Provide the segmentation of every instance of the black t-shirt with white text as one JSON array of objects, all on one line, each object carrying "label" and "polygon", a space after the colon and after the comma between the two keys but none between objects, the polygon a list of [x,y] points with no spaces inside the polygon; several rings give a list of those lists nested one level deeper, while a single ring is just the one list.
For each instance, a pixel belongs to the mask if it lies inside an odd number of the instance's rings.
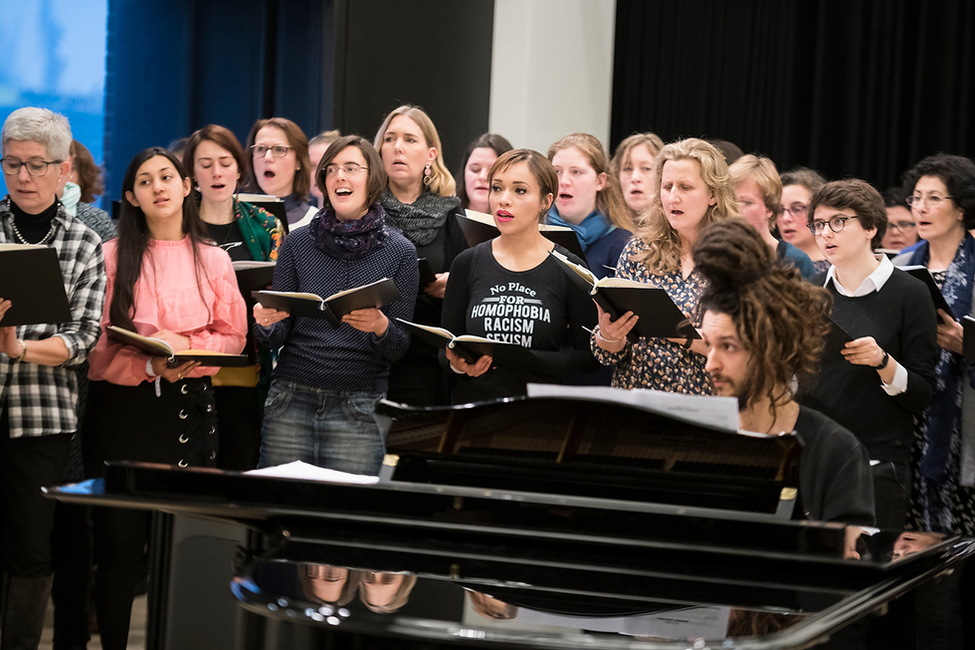
[{"label": "black t-shirt with white text", "polygon": [[[533,269],[517,272],[503,268],[494,257],[490,241],[459,254],[451,269],[444,304],[443,325],[456,335],[470,334],[515,344],[537,351],[541,363],[529,370],[496,367],[476,379],[460,375],[454,393],[454,403],[525,394],[527,382],[561,383],[568,375],[589,371],[596,367],[589,348],[589,331],[596,324],[596,310],[591,298],[570,282],[556,260],[550,256]],[[579,264],[585,264],[559,246],[557,250]],[[571,340],[571,350],[562,350],[567,337]]]}]

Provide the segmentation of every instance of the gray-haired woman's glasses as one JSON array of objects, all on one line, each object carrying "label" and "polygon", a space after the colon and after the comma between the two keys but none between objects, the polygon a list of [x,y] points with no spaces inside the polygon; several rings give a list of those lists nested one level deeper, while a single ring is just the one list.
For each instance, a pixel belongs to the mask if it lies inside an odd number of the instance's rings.
[{"label": "gray-haired woman's glasses", "polygon": [[0,159],[0,166],[5,175],[15,175],[19,174],[22,167],[26,167],[29,175],[36,177],[41,177],[47,174],[48,169],[50,165],[60,164],[62,161],[58,160],[46,161],[39,159],[32,159],[25,162],[15,158],[4,157]]}]

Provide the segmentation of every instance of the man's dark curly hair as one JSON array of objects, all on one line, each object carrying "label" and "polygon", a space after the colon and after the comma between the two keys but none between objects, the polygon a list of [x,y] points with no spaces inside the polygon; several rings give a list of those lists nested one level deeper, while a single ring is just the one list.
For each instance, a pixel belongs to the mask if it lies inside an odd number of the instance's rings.
[{"label": "man's dark curly hair", "polygon": [[746,380],[752,389],[747,406],[751,406],[763,397],[770,399],[772,417],[776,416],[776,406],[809,389],[817,373],[825,338],[830,329],[829,318],[833,300],[828,291],[805,281],[794,267],[783,264],[751,225],[740,219],[727,219],[709,225],[700,236],[692,252],[695,266],[709,282],[701,299],[699,310],[728,314],[735,321],[737,335],[752,356]]}]

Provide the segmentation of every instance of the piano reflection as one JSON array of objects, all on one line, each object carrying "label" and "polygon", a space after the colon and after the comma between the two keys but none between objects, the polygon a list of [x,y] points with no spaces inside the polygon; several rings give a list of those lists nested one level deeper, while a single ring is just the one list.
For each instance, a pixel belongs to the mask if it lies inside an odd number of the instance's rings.
[{"label": "piano reflection", "polygon": [[[382,401],[376,413],[386,433],[389,453],[378,481],[372,484],[331,482],[124,463],[109,466],[104,479],[50,490],[51,495],[64,500],[119,507],[151,508],[176,515],[232,522],[251,532],[234,555],[231,591],[244,612],[227,633],[235,648],[383,647],[395,638],[400,647],[436,648],[480,643],[492,647],[597,648],[805,648],[825,640],[858,635],[856,624],[884,604],[971,556],[973,542],[956,538],[907,540],[894,533],[802,519],[801,448],[794,436],[749,436],[735,432],[735,399],[645,396],[642,403],[615,403],[576,396],[525,397],[459,407],[413,408]],[[156,583],[171,589],[200,576],[173,575]],[[171,647],[160,633],[149,647]]]}]

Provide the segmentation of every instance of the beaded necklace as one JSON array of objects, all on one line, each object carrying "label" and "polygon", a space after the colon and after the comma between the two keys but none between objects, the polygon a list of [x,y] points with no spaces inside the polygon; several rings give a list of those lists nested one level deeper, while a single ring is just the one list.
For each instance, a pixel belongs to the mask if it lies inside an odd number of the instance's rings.
[{"label": "beaded necklace", "polygon": [[[48,231],[42,239],[34,245],[44,245],[52,238],[55,231],[55,223],[53,219],[51,221],[51,225]],[[32,244],[26,240],[20,232],[16,225],[15,221],[11,220],[11,224],[15,236],[22,244],[29,245]]]}]

